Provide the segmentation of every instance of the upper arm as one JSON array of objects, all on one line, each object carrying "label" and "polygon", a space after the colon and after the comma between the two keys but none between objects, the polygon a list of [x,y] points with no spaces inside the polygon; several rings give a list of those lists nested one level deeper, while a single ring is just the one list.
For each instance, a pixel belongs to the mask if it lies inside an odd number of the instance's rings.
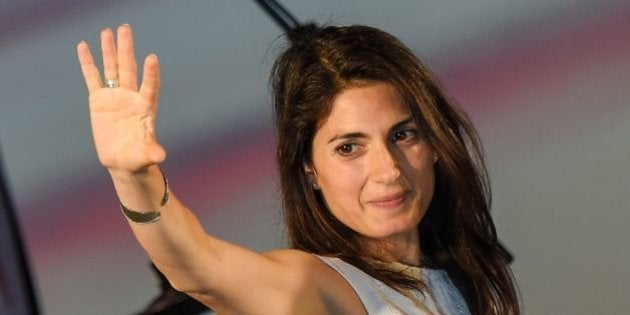
[{"label": "upper arm", "polygon": [[294,314],[298,310],[303,314],[326,314],[326,306],[322,297],[319,285],[316,280],[318,272],[313,269],[314,257],[308,253],[292,250],[285,250],[259,254],[233,244],[219,240],[214,240],[213,249],[217,254],[215,262],[209,262],[205,273],[200,278],[198,284],[194,287],[183,287],[179,288],[215,310],[227,313],[250,314],[264,313],[275,314]]},{"label": "upper arm", "polygon": [[259,254],[226,242],[221,241],[226,248],[220,250],[222,257],[214,270],[208,270],[208,276],[203,280],[208,285],[200,287],[198,291],[188,291],[190,295],[221,313],[254,314],[260,313],[269,314],[347,314],[361,314],[364,310],[359,298],[346,280],[335,271],[311,254],[295,250],[280,250]]}]

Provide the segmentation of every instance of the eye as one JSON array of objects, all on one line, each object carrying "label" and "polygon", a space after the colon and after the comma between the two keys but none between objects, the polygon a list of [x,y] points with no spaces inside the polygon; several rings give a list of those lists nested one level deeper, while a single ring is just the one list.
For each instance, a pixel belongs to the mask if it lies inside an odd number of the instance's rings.
[{"label": "eye", "polygon": [[346,143],[337,147],[336,150],[339,154],[343,156],[347,156],[351,155],[356,152],[359,148],[359,145],[355,143]]},{"label": "eye", "polygon": [[398,131],[393,135],[393,139],[395,142],[406,141],[410,141],[416,139],[418,135],[418,131],[414,129],[407,129],[405,130]]}]

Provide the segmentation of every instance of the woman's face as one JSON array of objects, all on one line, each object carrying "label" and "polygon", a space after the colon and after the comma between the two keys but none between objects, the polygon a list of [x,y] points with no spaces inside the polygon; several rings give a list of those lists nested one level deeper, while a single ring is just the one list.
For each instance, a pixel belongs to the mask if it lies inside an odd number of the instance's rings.
[{"label": "woman's face", "polygon": [[329,116],[316,133],[313,141],[312,154],[312,165],[306,167],[307,174],[321,190],[327,205],[333,215],[351,229],[366,237],[384,239],[408,238],[411,233],[417,233],[416,228],[425,213],[433,194],[434,187],[433,152],[414,122],[402,97],[392,85],[385,83],[377,83],[372,85],[348,88],[336,96]]}]

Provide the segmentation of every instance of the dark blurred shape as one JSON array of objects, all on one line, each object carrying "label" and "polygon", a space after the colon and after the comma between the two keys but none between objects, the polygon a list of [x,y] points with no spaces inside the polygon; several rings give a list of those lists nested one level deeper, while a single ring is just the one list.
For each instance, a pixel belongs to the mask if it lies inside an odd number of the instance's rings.
[{"label": "dark blurred shape", "polygon": [[39,304],[37,300],[27,257],[23,242],[15,209],[9,194],[10,190],[6,179],[4,175],[1,150],[0,151],[0,314],[23,315],[33,315],[40,314]]},{"label": "dark blurred shape", "polygon": [[294,29],[300,25],[299,21],[287,10],[284,7],[274,0],[255,0],[256,3],[287,33]]},{"label": "dark blurred shape", "polygon": [[514,255],[500,242],[498,242],[499,249],[506,258],[507,262],[511,264],[514,260]]},{"label": "dark blurred shape", "polygon": [[159,280],[161,289],[161,293],[142,311],[136,314],[139,315],[179,315],[184,314],[189,315],[201,314],[210,311],[208,307],[184,293],[178,291],[174,289],[164,275],[156,268],[154,264],[150,264],[152,269]]}]

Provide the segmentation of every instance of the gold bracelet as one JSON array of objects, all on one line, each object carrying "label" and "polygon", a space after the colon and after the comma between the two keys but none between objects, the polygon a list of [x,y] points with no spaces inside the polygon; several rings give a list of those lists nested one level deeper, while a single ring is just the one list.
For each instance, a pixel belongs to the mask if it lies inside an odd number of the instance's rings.
[{"label": "gold bracelet", "polygon": [[[147,224],[155,222],[160,219],[161,215],[159,211],[149,212],[144,213],[135,211],[128,208],[120,201],[120,205],[122,212],[127,219],[135,223],[140,224]],[[164,173],[162,172],[165,188],[164,194],[160,203],[160,206],[163,206],[167,204],[169,200],[169,190],[168,181]]]}]

